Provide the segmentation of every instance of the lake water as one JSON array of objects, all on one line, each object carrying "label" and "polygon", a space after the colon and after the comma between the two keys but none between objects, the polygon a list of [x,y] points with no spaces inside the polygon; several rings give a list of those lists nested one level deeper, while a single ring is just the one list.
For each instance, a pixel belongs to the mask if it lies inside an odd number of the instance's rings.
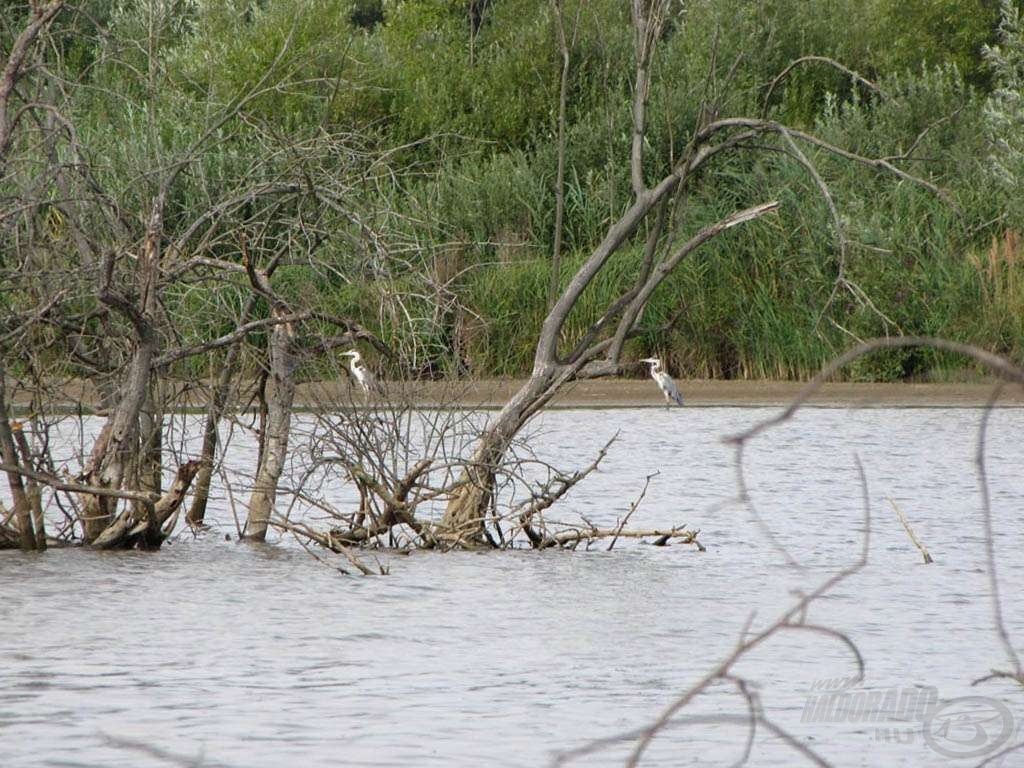
[{"label": "lake water", "polygon": [[[557,516],[614,525],[652,472],[660,470],[630,525],[650,527],[685,523],[702,530],[705,554],[686,546],[654,547],[623,540],[613,551],[383,554],[387,577],[346,577],[311,557],[287,537],[261,547],[224,540],[235,529],[226,499],[217,498],[208,534],[182,534],[158,553],[101,554],[78,550],[0,554],[0,766],[34,766],[534,766],[547,764],[559,752],[648,723],[731,650],[753,609],[755,628],[769,623],[793,598],[856,558],[862,535],[861,491],[852,454],[862,456],[875,517],[869,566],[812,607],[809,619],[848,633],[866,658],[867,676],[860,689],[880,694],[934,689],[941,701],[984,694],[1024,718],[1024,690],[1005,681],[970,687],[971,680],[1008,665],[993,628],[973,455],[980,409],[813,409],[750,444],[748,462],[750,489],[760,514],[806,570],[788,567],[745,508],[726,503],[736,490],[731,451],[719,439],[772,413],[764,408],[553,410],[537,422],[533,442],[540,455],[564,467],[586,464],[614,431],[622,431],[601,469],[564,500]],[[926,766],[951,764],[939,748],[967,751],[955,728],[925,744],[921,722],[832,722],[804,714],[815,684],[855,672],[848,650],[823,636],[791,631],[758,648],[735,671],[755,683],[765,714],[837,766]],[[987,451],[1005,616],[1011,636],[1024,653],[1024,482],[1020,474],[1024,409],[995,411]],[[643,765],[730,765],[741,755],[747,728],[704,716],[745,714],[745,702],[725,683],[715,685],[685,711],[695,719],[664,732],[653,744]],[[761,728],[750,764],[765,766],[799,765],[799,755]],[[887,498],[897,501],[937,561],[924,566],[891,510]],[[620,765],[628,749],[620,747],[583,757],[581,765]],[[253,452],[236,436],[240,465]],[[1002,765],[1024,765],[1021,751],[1008,755]]]}]

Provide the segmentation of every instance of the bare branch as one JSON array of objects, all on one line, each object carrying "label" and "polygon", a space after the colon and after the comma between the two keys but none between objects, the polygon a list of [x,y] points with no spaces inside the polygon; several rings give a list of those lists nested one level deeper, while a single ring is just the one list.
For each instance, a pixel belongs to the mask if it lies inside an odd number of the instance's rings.
[{"label": "bare branch", "polygon": [[767,116],[771,98],[775,89],[781,81],[785,79],[794,69],[803,64],[810,63],[820,63],[828,65],[846,75],[851,79],[869,89],[883,99],[889,99],[888,95],[878,86],[834,59],[825,56],[813,55],[808,55],[796,59],[791,62],[771,81],[763,99],[762,112],[762,117]]}]

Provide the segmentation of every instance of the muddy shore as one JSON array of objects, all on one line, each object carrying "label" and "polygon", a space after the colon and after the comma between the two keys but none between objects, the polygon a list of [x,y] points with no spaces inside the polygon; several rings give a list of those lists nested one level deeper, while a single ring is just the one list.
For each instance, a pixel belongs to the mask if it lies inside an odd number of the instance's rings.
[{"label": "muddy shore", "polygon": [[[992,383],[972,383],[827,383],[809,400],[809,404],[820,407],[983,407],[994,389]],[[427,407],[435,406],[496,407],[502,406],[521,384],[521,379],[445,382],[387,382],[385,386],[393,399]],[[679,380],[678,384],[688,406],[779,406],[787,403],[804,387],[802,382]],[[649,379],[603,379],[572,383],[555,400],[552,407],[577,408],[664,407],[661,394]],[[351,404],[361,405],[367,402],[361,392],[353,391],[348,381],[302,383],[298,388],[295,405],[301,408],[336,407]],[[87,382],[70,381],[59,388],[59,409],[93,411],[99,406],[95,392]],[[999,400],[999,406],[1024,407],[1024,390],[1007,386]],[[29,403],[19,392],[13,405],[21,411]],[[193,407],[203,407],[203,398],[197,393],[189,399]]]}]

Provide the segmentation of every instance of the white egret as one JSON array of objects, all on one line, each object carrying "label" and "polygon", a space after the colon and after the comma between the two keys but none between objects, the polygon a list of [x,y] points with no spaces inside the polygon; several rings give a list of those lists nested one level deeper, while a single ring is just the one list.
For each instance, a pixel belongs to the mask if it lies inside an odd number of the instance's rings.
[{"label": "white egret", "polygon": [[684,402],[682,397],[675,383],[667,373],[661,370],[661,362],[659,358],[649,358],[639,361],[650,364],[650,374],[652,378],[656,383],[665,397],[667,404],[674,403],[679,406],[683,406]]},{"label": "white egret", "polygon": [[359,386],[367,393],[377,388],[376,382],[373,376],[366,366],[363,364],[361,354],[356,350],[350,350],[342,354],[351,358],[349,367],[354,378]]}]

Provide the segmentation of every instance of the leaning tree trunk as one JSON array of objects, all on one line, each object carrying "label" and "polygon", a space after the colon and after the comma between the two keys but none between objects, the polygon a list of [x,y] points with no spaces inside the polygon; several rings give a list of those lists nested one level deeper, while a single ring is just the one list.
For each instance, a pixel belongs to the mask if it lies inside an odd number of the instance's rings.
[{"label": "leaning tree trunk", "polygon": [[[620,219],[611,226],[603,239],[570,281],[545,318],[537,345],[531,377],[506,405],[480,438],[470,463],[463,473],[439,525],[438,538],[455,546],[473,546],[485,539],[484,521],[494,493],[496,472],[518,432],[533,415],[552,398],[560,387],[578,373],[595,352],[610,346],[610,341],[600,343],[588,350],[571,353],[569,363],[558,362],[558,344],[566,320],[579,298],[611,257],[635,231],[653,207],[677,187],[678,177],[666,178],[654,191],[642,193]],[[610,307],[607,315],[595,323],[593,330],[598,331],[615,313]]]},{"label": "leaning tree trunk", "polygon": [[554,393],[564,371],[553,366],[537,370],[505,406],[481,436],[469,463],[463,471],[436,532],[436,539],[452,546],[479,546],[485,542],[484,523],[494,494],[497,472],[516,435],[525,424]]},{"label": "leaning tree trunk", "polygon": [[[136,452],[139,415],[145,401],[150,377],[150,366],[156,347],[155,335],[148,334],[140,340],[132,360],[127,380],[116,407],[96,440],[84,480],[87,485],[113,489],[121,488],[128,465]],[[88,494],[84,498],[82,518],[85,543],[92,543],[114,519],[117,506],[117,498]]]},{"label": "leaning tree trunk", "polygon": [[[260,541],[264,540],[275,503],[277,485],[284,466],[289,438],[291,413],[295,391],[294,373],[297,367],[297,360],[292,347],[295,331],[291,323],[280,323],[272,330],[269,346],[270,388],[267,400],[268,413],[267,422],[262,438],[262,448],[253,490],[250,499],[244,537]],[[286,315],[288,310],[275,307],[275,315]]]},{"label": "leaning tree trunk", "polygon": [[[134,281],[138,299],[134,302],[117,291],[114,286],[116,252],[112,250],[105,255],[102,266],[102,279],[98,294],[100,301],[123,316],[132,326],[135,339],[135,348],[124,383],[119,392],[117,405],[109,417],[94,445],[89,464],[84,473],[85,484],[116,490],[120,489],[133,462],[136,469],[142,464],[138,460],[140,429],[140,417],[148,399],[153,379],[153,365],[160,342],[153,319],[158,315],[159,272],[164,210],[169,184],[168,179],[153,201],[144,244],[135,263]],[[83,500],[83,527],[85,543],[92,544],[116,518],[117,498],[87,493]]]}]

